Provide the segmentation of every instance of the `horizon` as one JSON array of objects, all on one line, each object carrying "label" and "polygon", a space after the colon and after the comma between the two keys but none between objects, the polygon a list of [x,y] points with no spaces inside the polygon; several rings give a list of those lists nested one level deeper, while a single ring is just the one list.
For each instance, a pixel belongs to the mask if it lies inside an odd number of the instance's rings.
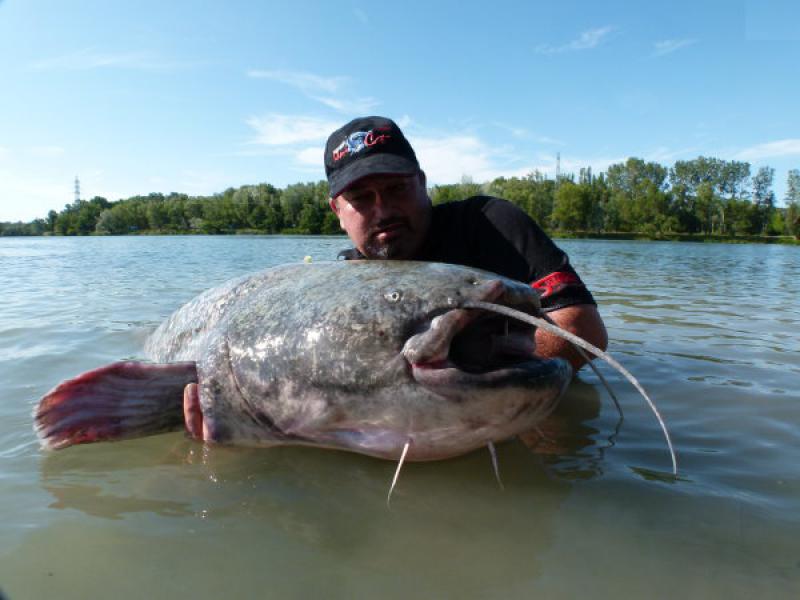
[{"label": "horizon", "polygon": [[776,206],[783,206],[788,170],[800,168],[800,83],[795,76],[800,49],[800,5],[789,0],[689,3],[631,8],[623,2],[503,3],[491,5],[447,2],[389,7],[354,3],[342,8],[315,1],[302,11],[285,1],[267,8],[236,2],[199,11],[192,2],[120,4],[113,11],[97,0],[70,7],[53,0],[26,2],[0,0],[0,50],[5,58],[0,67],[7,91],[0,112],[0,221],[29,222],[73,202],[74,177],[79,176],[83,200],[100,196],[112,201],[152,193],[210,196],[231,187],[269,183],[277,187],[325,179],[321,156],[327,135],[350,119],[367,113],[394,117],[414,147],[431,186],[457,183],[467,176],[477,183],[539,171],[553,179],[559,153],[562,174],[590,166],[596,174],[632,156],[671,167],[676,161],[705,156],[750,162],[752,177],[761,166],[774,167]]}]

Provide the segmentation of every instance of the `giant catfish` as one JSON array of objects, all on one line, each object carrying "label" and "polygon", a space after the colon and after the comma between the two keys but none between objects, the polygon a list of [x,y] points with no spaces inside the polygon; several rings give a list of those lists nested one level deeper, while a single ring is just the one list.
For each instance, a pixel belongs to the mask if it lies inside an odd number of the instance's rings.
[{"label": "giant catfish", "polygon": [[[573,372],[563,359],[543,359],[534,355],[534,327],[479,309],[461,307],[470,301],[496,303],[534,316],[541,312],[537,292],[527,285],[480,270],[445,264],[390,261],[342,261],[280,266],[235,279],[196,297],[170,316],[149,338],[144,349],[149,362],[117,362],[65,381],[42,398],[35,412],[36,429],[45,448],[61,448],[80,443],[129,438],[183,428],[212,443],[263,446],[297,444],[336,448],[395,460],[405,448],[411,461],[449,458],[532,429],[554,409]],[[192,415],[202,418],[202,431]]]}]

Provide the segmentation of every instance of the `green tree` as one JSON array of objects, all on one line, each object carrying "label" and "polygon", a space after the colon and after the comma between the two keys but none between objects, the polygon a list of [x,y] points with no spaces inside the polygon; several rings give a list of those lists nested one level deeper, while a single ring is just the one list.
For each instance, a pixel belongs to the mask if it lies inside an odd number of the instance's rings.
[{"label": "green tree", "polygon": [[298,229],[304,233],[313,234],[321,234],[326,212],[327,205],[323,206],[321,202],[309,202],[302,207],[298,220]]},{"label": "green tree", "polygon": [[165,226],[169,231],[180,232],[184,232],[189,230],[189,222],[186,216],[186,212],[185,207],[188,197],[184,194],[171,193],[165,200],[166,217],[167,221]]},{"label": "green tree", "polygon": [[729,232],[738,235],[752,235],[760,232],[760,221],[759,212],[756,206],[748,200],[734,199],[727,202],[727,220]]},{"label": "green tree", "polygon": [[[631,157],[626,162],[611,165],[607,171],[608,204],[606,208],[606,226],[622,231],[639,231],[654,232],[673,229],[678,226],[675,218],[671,216],[670,195],[666,193],[668,170],[655,162],[647,162],[641,159]],[[592,177],[589,173],[583,177]]]},{"label": "green tree", "polygon": [[572,231],[584,231],[588,229],[592,213],[592,201],[591,186],[584,184],[575,184],[569,181],[562,181],[555,193],[555,201],[552,216],[552,221],[557,229]]},{"label": "green tree", "polygon": [[785,202],[787,205],[792,204],[800,204],[800,169],[792,169],[788,171],[787,178],[787,186],[785,198]]},{"label": "green tree", "polygon": [[115,210],[116,207],[103,210],[98,218],[95,229],[97,233],[115,235],[127,233],[128,228],[120,210]]},{"label": "green tree", "polygon": [[305,205],[315,201],[316,186],[312,183],[299,183],[287,186],[283,191],[281,195],[281,203],[284,220],[284,227],[291,229],[300,227],[300,215]]},{"label": "green tree", "polygon": [[270,204],[280,202],[280,191],[269,184],[262,183],[251,187],[251,206],[249,210],[249,227],[270,233],[279,231],[282,224],[276,228],[272,222],[275,218],[270,215]]},{"label": "green tree", "polygon": [[697,188],[696,192],[695,213],[701,224],[703,233],[714,233],[714,226],[718,221],[717,216],[719,213],[720,200],[715,194],[713,184],[709,181],[703,181]]},{"label": "green tree", "polygon": [[789,235],[795,236],[795,238],[800,240],[800,203],[792,203],[786,208],[785,222],[786,230]]},{"label": "green tree", "polygon": [[774,174],[774,168],[764,166],[760,168],[753,179],[753,187],[752,198],[754,203],[759,210],[761,226],[761,232],[766,233],[771,219],[774,208],[774,193],[772,189]]},{"label": "green tree", "polygon": [[439,185],[435,186],[429,190],[429,195],[434,205],[454,201],[460,200],[485,193],[482,185],[472,182],[470,178],[466,177],[462,177],[462,182],[457,184]]},{"label": "green tree", "polygon": [[47,221],[43,219],[36,219],[28,223],[20,222],[10,222],[0,223],[0,236],[39,236],[49,230]]},{"label": "green tree", "polygon": [[58,213],[53,210],[49,210],[47,217],[47,231],[54,233],[55,231],[55,225],[58,217]]},{"label": "green tree", "polygon": [[729,200],[743,197],[747,195],[747,185],[750,175],[750,164],[746,162],[732,161],[727,162],[723,161],[720,165],[718,169],[716,186],[721,196]]},{"label": "green tree", "polygon": [[146,204],[145,213],[147,217],[148,229],[155,231],[161,231],[166,229],[169,223],[169,213],[167,207],[162,199],[158,198],[151,198]]},{"label": "green tree", "polygon": [[555,181],[547,180],[541,172],[535,171],[521,178],[514,177],[507,179],[502,177],[494,180],[486,186],[486,194],[506,199],[520,208],[544,228],[549,224],[555,199]]},{"label": "green tree", "polygon": [[793,235],[800,240],[800,170],[794,168],[788,172],[787,179],[787,187],[785,201],[787,206],[785,220],[786,230],[788,234]]},{"label": "green tree", "polygon": [[282,204],[279,197],[277,198],[271,198],[266,208],[264,222],[264,228],[270,233],[277,233],[281,231],[285,228],[286,222],[284,217]]},{"label": "green tree", "polygon": [[328,208],[325,212],[325,214],[322,226],[322,233],[326,235],[332,235],[341,234],[342,232],[338,218],[334,212]]},{"label": "green tree", "polygon": [[665,189],[668,171],[665,167],[653,162],[646,162],[642,159],[631,157],[624,163],[613,164],[608,169],[606,177],[607,184],[612,193],[617,192],[622,192],[634,199],[643,186],[649,183],[659,189]]}]

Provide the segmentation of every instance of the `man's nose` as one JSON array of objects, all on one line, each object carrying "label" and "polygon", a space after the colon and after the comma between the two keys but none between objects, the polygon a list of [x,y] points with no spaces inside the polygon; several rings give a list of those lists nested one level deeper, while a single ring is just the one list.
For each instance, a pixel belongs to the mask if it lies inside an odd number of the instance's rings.
[{"label": "man's nose", "polygon": [[376,210],[383,211],[389,210],[394,206],[388,194],[379,190],[375,190],[375,195],[373,204]]}]

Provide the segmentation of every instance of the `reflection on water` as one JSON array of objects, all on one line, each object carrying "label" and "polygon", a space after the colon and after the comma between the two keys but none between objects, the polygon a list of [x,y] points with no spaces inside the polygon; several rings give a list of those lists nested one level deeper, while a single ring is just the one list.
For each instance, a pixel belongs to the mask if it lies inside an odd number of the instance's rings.
[{"label": "reflection on water", "polygon": [[797,597],[800,592],[800,477],[800,419],[797,377],[800,372],[800,248],[572,241],[563,244],[596,296],[611,336],[610,350],[642,383],[660,407],[676,445],[680,477],[669,475],[669,455],[656,421],[640,397],[617,373],[599,365],[620,399],[626,417],[621,420],[595,375],[585,371],[571,386],[556,413],[533,432],[497,447],[505,491],[498,489],[486,449],[447,462],[406,464],[388,509],[386,498],[394,463],[340,452],[301,448],[248,449],[204,446],[177,434],[43,453],[32,434],[30,412],[36,400],[58,381],[119,358],[140,356],[144,338],[166,315],[195,294],[233,276],[283,262],[332,259],[345,244],[343,238],[117,238],[0,240],[0,383],[0,588],[12,598],[150,597],[154,598],[555,597]]},{"label": "reflection on water", "polygon": [[105,492],[103,487],[78,484],[48,485],[45,482],[44,487],[56,497],[57,501],[49,505],[50,508],[60,509],[69,508],[79,508],[88,515],[97,517],[120,519],[124,513],[140,512],[148,512],[163,516],[179,516],[191,514],[187,504],[165,501],[159,501],[133,496],[118,496]]},{"label": "reflection on water", "polygon": [[191,503],[151,497],[151,490],[147,488],[132,490],[127,481],[132,473],[161,470],[179,464],[184,452],[183,448],[174,444],[165,451],[151,452],[148,443],[136,444],[132,451],[126,451],[131,443],[112,444],[107,452],[94,452],[91,447],[77,447],[73,452],[47,452],[40,463],[42,487],[56,499],[48,508],[63,509],[76,509],[90,516],[112,519],[121,519],[127,514],[140,512],[168,516],[185,516],[193,514]]},{"label": "reflection on water", "polygon": [[536,429],[520,436],[520,440],[542,459],[548,473],[553,477],[568,480],[586,480],[602,474],[603,459],[606,449],[614,446],[621,417],[617,421],[613,428],[603,433],[591,424],[599,416],[601,406],[600,389],[586,384],[578,377],[572,384],[556,411]]},{"label": "reflection on water", "polygon": [[[352,455],[344,452],[298,447],[259,449],[204,445],[175,434],[98,446],[75,447],[65,452],[48,452],[40,462],[42,487],[56,498],[49,508],[77,510],[92,516],[117,520],[130,513],[148,512],[164,516],[224,517],[240,511],[295,512],[299,502],[324,499],[327,510],[335,510],[338,490],[348,490],[343,508],[357,502],[382,510],[394,466],[391,462]],[[597,431],[585,425],[579,416],[562,409],[535,432],[497,447],[501,466],[508,488],[575,478],[587,479],[602,472],[599,467],[603,451],[589,436]],[[444,463],[407,463],[393,498],[393,507],[429,502],[432,494],[445,493],[450,485],[458,485],[463,492],[497,493],[487,452],[478,452]],[[225,489],[218,503],[204,504],[201,499],[214,499],[213,489]],[[173,488],[175,477],[183,482],[180,490]],[[139,481],[141,487],[131,488],[130,481]]]},{"label": "reflection on water", "polygon": [[[77,532],[72,518],[27,536],[8,564],[34,572],[48,568],[56,575],[38,580],[37,593],[54,593],[64,569],[88,569],[84,553],[95,554],[94,548],[114,546],[113,559],[103,555],[94,570],[94,583],[124,594],[126,583],[108,580],[104,569],[119,573],[119,563],[141,560],[140,553],[172,563],[171,579],[190,576],[195,585],[218,587],[217,572],[244,573],[249,590],[268,568],[271,592],[280,597],[300,587],[302,597],[325,588],[326,597],[361,597],[366,593],[399,598],[386,585],[403,579],[409,570],[416,575],[404,590],[439,590],[470,595],[475,589],[514,589],[539,573],[537,554],[552,544],[557,510],[569,493],[569,485],[547,477],[536,456],[524,445],[512,442],[498,447],[507,493],[499,491],[494,480],[487,453],[480,452],[442,463],[411,463],[406,466],[389,510],[384,500],[394,466],[391,462],[339,452],[284,446],[267,450],[203,446],[174,434],[144,440],[84,447],[49,455],[42,463],[41,483],[58,500],[51,507],[78,511],[90,517],[88,529]],[[68,540],[78,552],[68,558],[55,556],[45,548],[53,538]],[[311,573],[326,573],[337,586],[314,579],[298,584]],[[508,544],[529,549],[524,555],[507,555]],[[157,594],[164,598],[177,589],[168,585]],[[483,532],[477,545],[473,524]],[[243,582],[227,578],[235,590]],[[471,565],[469,573],[460,572],[463,564]],[[72,582],[77,591],[89,588]],[[520,492],[528,499],[519,503]],[[147,569],[162,569],[153,563]]]}]

